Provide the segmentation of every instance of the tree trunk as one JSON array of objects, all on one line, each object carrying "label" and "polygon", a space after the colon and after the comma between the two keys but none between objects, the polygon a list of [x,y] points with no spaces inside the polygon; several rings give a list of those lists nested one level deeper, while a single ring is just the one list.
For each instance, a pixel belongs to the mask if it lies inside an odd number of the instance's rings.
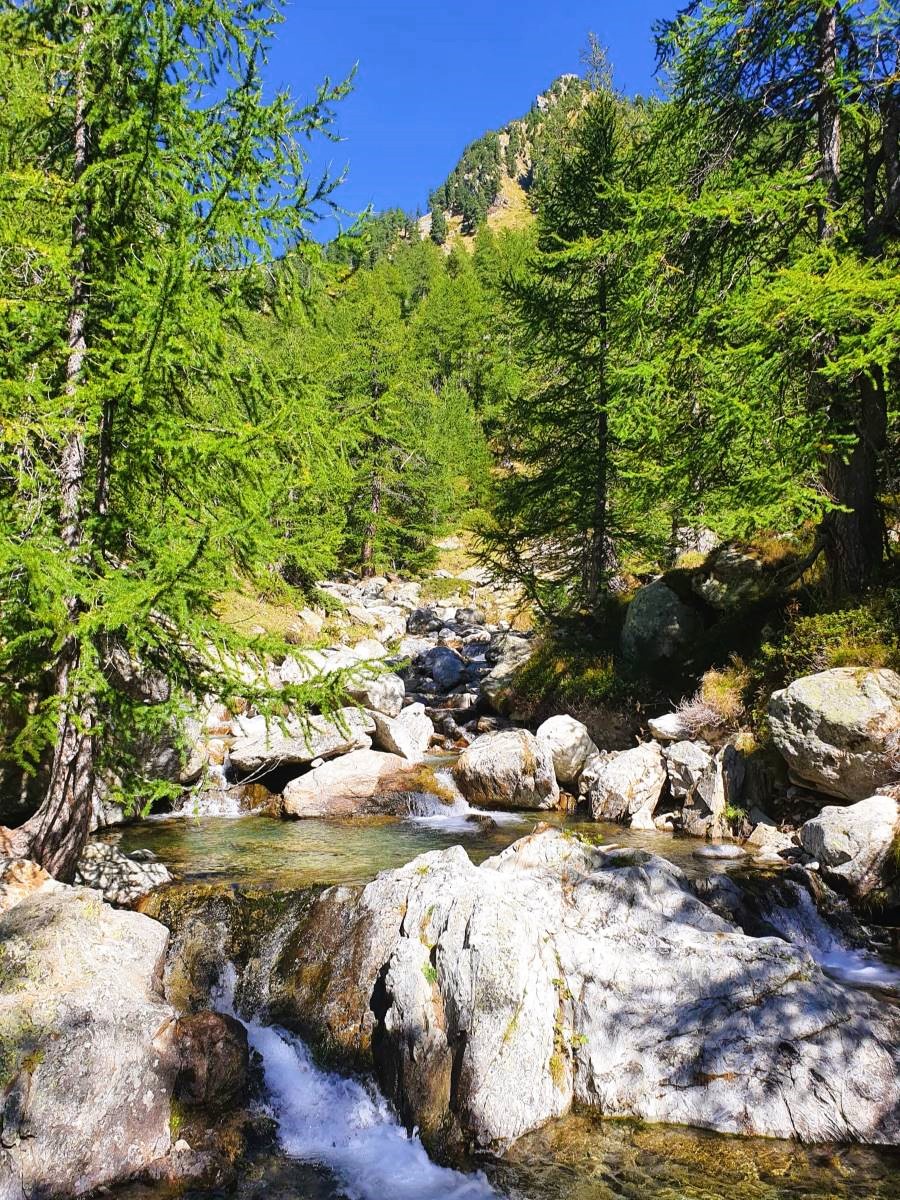
[{"label": "tree trunk", "polygon": [[[6,854],[33,858],[56,877],[70,879],[89,832],[95,776],[94,706],[90,697],[75,686],[81,651],[77,633],[70,632],[61,647],[54,670],[55,693],[58,704],[57,734],[47,793],[36,814],[15,831],[5,831],[0,842]],[[77,416],[77,397],[86,355],[87,267],[88,210],[83,197],[77,197],[72,231],[73,261],[69,315],[67,321],[67,352],[64,389],[74,426],[63,445],[57,470],[60,489],[60,538],[73,562],[83,551],[84,533],[82,515],[86,482],[84,433]],[[89,150],[86,91],[88,47],[94,28],[87,4],[78,9],[82,29],[74,81],[73,184],[77,188],[87,166]],[[66,602],[69,627],[75,630],[80,612],[80,598],[71,595]]]},{"label": "tree trunk", "polygon": [[381,480],[376,470],[372,475],[371,482],[371,490],[369,510],[372,516],[365,529],[361,553],[361,574],[363,578],[371,578],[374,574],[374,557],[375,541],[377,533],[377,520],[381,507]]},{"label": "tree trunk", "polygon": [[879,375],[872,379],[867,376],[859,378],[857,395],[851,400],[857,415],[855,426],[856,443],[845,455],[833,454],[825,461],[824,482],[830,497],[847,511],[832,511],[824,518],[823,529],[830,587],[835,596],[859,593],[869,585],[883,562],[884,544],[883,521],[877,498],[879,457],[886,444],[887,428],[887,409],[883,381]]},{"label": "tree trunk", "polygon": [[[861,592],[870,584],[883,559],[883,531],[877,498],[879,456],[886,443],[886,403],[882,378],[859,377],[856,391],[835,394],[826,383],[823,399],[838,433],[852,433],[857,442],[849,451],[830,455],[824,463],[823,484],[830,498],[845,510],[829,512],[822,524],[830,588],[834,596]],[[819,240],[828,243],[835,233],[834,214],[840,203],[841,141],[841,109],[834,83],[838,68],[837,5],[822,7],[816,22],[818,61],[817,137],[820,175],[826,188],[826,199],[819,212]],[[814,371],[822,365],[814,362]]]}]

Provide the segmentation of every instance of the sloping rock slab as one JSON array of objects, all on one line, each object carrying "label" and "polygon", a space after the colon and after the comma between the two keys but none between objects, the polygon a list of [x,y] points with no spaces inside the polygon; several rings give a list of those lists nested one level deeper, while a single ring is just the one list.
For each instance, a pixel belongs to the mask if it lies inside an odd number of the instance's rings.
[{"label": "sloping rock slab", "polygon": [[412,763],[399,755],[366,749],[355,751],[331,762],[327,762],[285,785],[283,809],[285,815],[293,817],[351,816],[363,813],[384,811],[384,795],[408,788]]},{"label": "sloping rock slab", "polygon": [[72,1197],[131,1176],[168,1151],[170,1144],[170,1101],[178,1064],[174,1012],[161,996],[162,962],[169,935],[163,925],[141,914],[109,908],[93,891],[48,882],[13,906],[0,920],[0,1059],[4,1092],[0,1138],[0,1198],[18,1200],[25,1196]]},{"label": "sloping rock slab", "polygon": [[476,868],[460,846],[426,854],[360,888],[330,888],[315,901],[276,966],[283,1015],[353,1061],[372,1062],[407,1123],[418,1125],[430,1146],[465,1144],[498,1150],[581,1101],[607,1115],[804,1140],[900,1141],[900,1012],[826,978],[806,952],[776,938],[749,938],[692,894],[678,868],[642,851],[604,851],[544,828]]}]

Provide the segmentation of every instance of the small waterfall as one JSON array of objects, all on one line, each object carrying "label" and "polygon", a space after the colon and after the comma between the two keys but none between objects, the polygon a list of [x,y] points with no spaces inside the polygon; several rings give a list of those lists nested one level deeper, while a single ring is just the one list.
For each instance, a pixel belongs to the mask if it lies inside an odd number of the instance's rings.
[{"label": "small waterfall", "polygon": [[[469,1175],[432,1163],[417,1134],[408,1135],[377,1091],[356,1080],[319,1068],[301,1039],[275,1026],[268,1026],[241,1016],[252,1048],[261,1056],[269,1107],[278,1124],[278,1140],[286,1156],[328,1168],[348,1200],[491,1200],[501,1199],[482,1174]],[[234,999],[237,975],[234,965],[227,963],[212,997],[216,1008],[234,1015]]]},{"label": "small waterfall", "polygon": [[807,888],[795,880],[784,878],[777,887],[772,886],[757,897],[756,904],[759,915],[789,943],[805,948],[826,973],[842,982],[856,986],[872,987],[900,993],[900,970],[885,963],[875,954],[853,946],[821,914]]},{"label": "small waterfall", "polygon": [[445,793],[452,795],[451,802],[426,792],[410,793],[408,818],[416,822],[437,825],[449,831],[472,832],[480,823],[500,825],[525,823],[520,813],[480,809],[470,805],[456,786],[451,770],[445,767],[434,771],[435,779]]}]

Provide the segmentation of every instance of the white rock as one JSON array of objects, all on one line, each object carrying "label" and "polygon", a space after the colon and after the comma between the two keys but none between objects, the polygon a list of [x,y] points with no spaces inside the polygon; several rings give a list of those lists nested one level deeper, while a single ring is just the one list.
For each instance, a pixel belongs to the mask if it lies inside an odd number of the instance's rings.
[{"label": "white rock", "polygon": [[405,695],[405,687],[402,679],[394,673],[387,672],[367,678],[355,679],[347,688],[348,695],[366,708],[390,717],[395,717],[401,712]]},{"label": "white rock", "polygon": [[550,718],[541,724],[536,733],[538,742],[547,746],[552,756],[555,774],[560,785],[571,788],[576,786],[587,759],[599,753],[584,724],[565,714],[561,714]]},{"label": "white rock", "polygon": [[559,788],[554,774],[552,754],[527,730],[514,729],[484,734],[476,739],[460,756],[453,768],[454,780],[465,798],[472,804],[490,808],[552,809],[559,803]]},{"label": "white rock", "polygon": [[164,864],[151,859],[127,856],[114,845],[101,842],[89,842],[83,850],[76,867],[75,883],[99,891],[107,902],[121,906],[130,905],[156,888],[171,881],[172,875]]},{"label": "white rock", "polygon": [[435,732],[433,724],[425,711],[425,707],[421,702],[407,706],[397,717],[391,718],[377,712],[372,714],[375,724],[374,745],[380,749],[400,756],[412,762],[421,762],[424,758]]},{"label": "white rock", "polygon": [[379,795],[401,790],[404,786],[404,777],[412,768],[408,761],[396,755],[362,748],[323,764],[285,785],[283,809],[285,815],[296,817],[321,817],[350,816],[376,808]]},{"label": "white rock", "polygon": [[[319,757],[327,759],[358,749],[365,749],[371,746],[370,733],[374,731],[374,722],[369,715],[349,707],[340,710],[333,719],[313,715],[305,722],[295,717],[288,718],[283,725],[273,721],[267,725],[263,718],[256,718],[252,723],[252,732],[235,740],[230,749],[230,761],[238,770],[246,772],[267,769],[283,764],[306,764]],[[262,729],[258,724],[262,720]]]},{"label": "white rock", "polygon": [[649,828],[648,819],[652,822],[653,813],[661,797],[666,780],[666,770],[661,750],[655,742],[648,742],[628,750],[605,754],[598,753],[586,763],[581,775],[579,786],[580,794],[587,800],[594,820],[631,822],[637,815],[637,828]]},{"label": "white rock", "polygon": [[897,799],[888,795],[876,795],[848,806],[828,806],[800,828],[799,835],[800,843],[807,852],[819,860],[821,870],[831,881],[843,885],[856,895],[864,895],[880,884],[882,870],[892,853],[900,818]]}]

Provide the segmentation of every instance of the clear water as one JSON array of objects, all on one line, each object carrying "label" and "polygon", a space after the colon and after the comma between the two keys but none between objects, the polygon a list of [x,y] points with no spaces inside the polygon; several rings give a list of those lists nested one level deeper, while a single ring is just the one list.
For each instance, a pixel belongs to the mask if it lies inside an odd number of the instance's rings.
[{"label": "clear water", "polygon": [[365,883],[382,870],[397,868],[423,852],[461,844],[475,863],[501,851],[543,821],[551,820],[606,845],[631,846],[663,855],[692,875],[734,870],[746,865],[745,860],[701,860],[692,856],[698,842],[662,833],[632,831],[618,826],[560,818],[554,814],[526,813],[484,813],[455,806],[443,807],[430,815],[405,818],[370,816],[348,819],[309,819],[282,822],[265,816],[249,816],[239,820],[223,817],[179,817],[120,827],[105,836],[126,852],[148,847],[182,879],[269,884],[280,887],[298,887],[316,884]]},{"label": "clear water", "polygon": [[[602,1120],[594,1113],[575,1113],[518,1141],[502,1160],[486,1160],[466,1173],[433,1164],[417,1138],[408,1136],[372,1085],[320,1068],[300,1040],[276,1027],[264,1026],[244,1017],[252,1043],[262,1058],[269,1109],[278,1122],[278,1149],[258,1154],[241,1170],[237,1200],[580,1200],[898,1200],[900,1196],[900,1153],[863,1147],[806,1147],[770,1140],[727,1137],[694,1130]],[[351,820],[280,822],[269,817],[170,819],[121,828],[106,835],[127,850],[150,848],[183,879],[291,887],[348,882],[361,883],[426,851],[461,843],[476,863],[498,852],[546,818],[544,814],[480,814],[457,804],[431,811],[428,806],[406,818],[369,817]],[[607,845],[627,845],[659,852],[694,875],[746,868],[748,862],[697,860],[696,841],[556,818]],[[822,939],[813,913],[791,910],[793,939],[811,947]],[[824,944],[819,957],[835,956],[834,969],[864,974],[878,968],[871,960],[847,960],[839,944]],[[129,1200],[162,1200],[159,1189],[141,1188],[118,1193]]]}]

